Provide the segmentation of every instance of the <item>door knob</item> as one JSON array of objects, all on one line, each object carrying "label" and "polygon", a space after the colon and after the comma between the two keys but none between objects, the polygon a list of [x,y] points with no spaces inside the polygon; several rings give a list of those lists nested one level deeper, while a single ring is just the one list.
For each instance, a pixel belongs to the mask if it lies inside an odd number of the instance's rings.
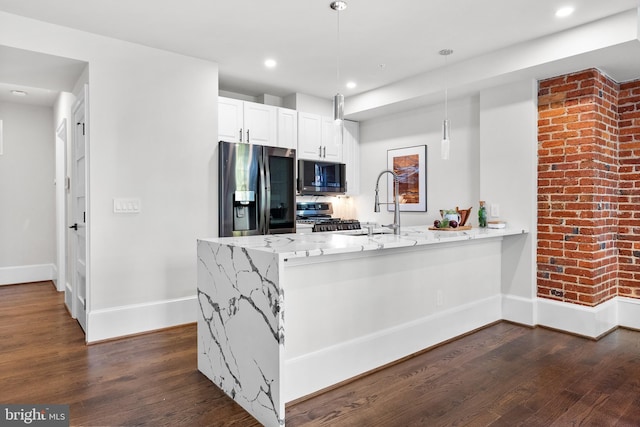
[{"label": "door knob", "polygon": [[78,225],[79,224],[75,223],[72,225],[68,227],[71,229],[73,229],[77,231],[78,229]]}]

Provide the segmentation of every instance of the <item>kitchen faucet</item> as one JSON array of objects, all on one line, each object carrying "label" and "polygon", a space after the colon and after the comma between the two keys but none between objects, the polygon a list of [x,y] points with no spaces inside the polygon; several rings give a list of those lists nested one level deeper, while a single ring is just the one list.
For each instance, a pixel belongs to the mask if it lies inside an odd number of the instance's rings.
[{"label": "kitchen faucet", "polygon": [[400,234],[400,222],[399,199],[399,179],[398,175],[394,172],[390,170],[383,170],[379,175],[377,179],[375,190],[375,197],[374,212],[380,212],[380,204],[392,204],[390,203],[380,203],[379,198],[379,181],[383,174],[388,173],[392,174],[394,181],[394,220],[393,224],[387,225],[383,225],[383,227],[393,228],[395,236]]}]

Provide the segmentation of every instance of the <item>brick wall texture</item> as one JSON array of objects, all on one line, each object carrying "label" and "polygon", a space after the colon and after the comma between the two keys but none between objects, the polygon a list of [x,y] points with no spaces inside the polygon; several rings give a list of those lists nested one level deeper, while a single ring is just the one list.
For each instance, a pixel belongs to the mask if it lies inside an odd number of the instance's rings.
[{"label": "brick wall texture", "polygon": [[619,84],[595,69],[579,72],[540,81],[538,97],[538,214],[537,285],[539,297],[589,306],[595,306],[617,295],[640,299],[640,80]]}]

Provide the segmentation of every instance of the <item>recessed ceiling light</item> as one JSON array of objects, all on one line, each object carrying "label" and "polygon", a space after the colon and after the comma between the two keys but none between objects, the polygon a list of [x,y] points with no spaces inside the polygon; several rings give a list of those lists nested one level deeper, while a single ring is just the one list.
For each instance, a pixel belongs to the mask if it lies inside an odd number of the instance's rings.
[{"label": "recessed ceiling light", "polygon": [[568,6],[567,7],[563,7],[557,10],[555,14],[555,16],[560,18],[569,16],[570,15],[575,11],[574,7]]},{"label": "recessed ceiling light", "polygon": [[346,83],[346,87],[350,89],[352,89],[356,87],[358,85],[355,82],[351,81],[350,81]]},{"label": "recessed ceiling light", "polygon": [[277,62],[273,59],[267,59],[266,61],[265,59],[264,65],[268,68],[275,68],[277,64]]},{"label": "recessed ceiling light", "polygon": [[18,90],[11,90],[11,93],[16,96],[26,96],[28,93],[26,91]]}]

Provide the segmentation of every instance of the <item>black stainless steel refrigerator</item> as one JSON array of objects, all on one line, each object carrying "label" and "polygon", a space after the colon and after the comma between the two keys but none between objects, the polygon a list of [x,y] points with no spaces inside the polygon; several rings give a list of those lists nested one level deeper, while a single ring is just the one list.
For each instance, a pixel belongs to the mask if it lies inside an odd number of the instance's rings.
[{"label": "black stainless steel refrigerator", "polygon": [[295,180],[295,150],[275,147],[219,141],[219,237],[258,235],[295,232],[296,223],[295,214],[295,197],[296,193]]}]

